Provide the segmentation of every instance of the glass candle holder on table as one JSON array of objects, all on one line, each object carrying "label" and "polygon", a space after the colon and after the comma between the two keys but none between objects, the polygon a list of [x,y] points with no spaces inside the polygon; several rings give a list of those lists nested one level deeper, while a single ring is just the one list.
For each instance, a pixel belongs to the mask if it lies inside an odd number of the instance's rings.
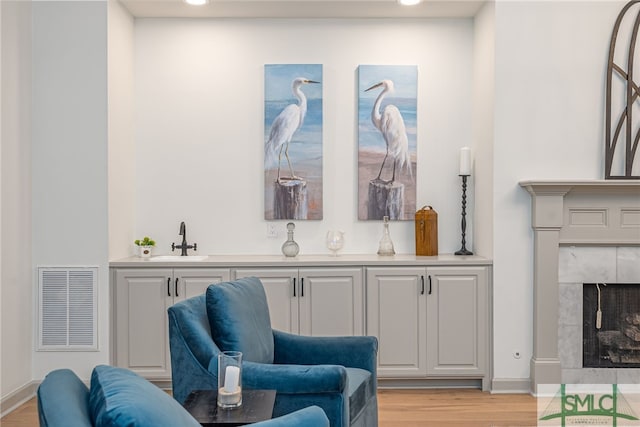
[{"label": "glass candle holder on table", "polygon": [[219,354],[218,359],[218,394],[217,403],[220,408],[229,409],[240,407],[242,404],[242,353],[235,351],[224,351]]}]

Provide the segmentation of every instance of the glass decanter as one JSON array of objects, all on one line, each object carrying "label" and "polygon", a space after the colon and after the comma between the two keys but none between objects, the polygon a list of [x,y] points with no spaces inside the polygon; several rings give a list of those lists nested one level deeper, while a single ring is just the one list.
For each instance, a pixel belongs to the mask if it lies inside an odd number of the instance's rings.
[{"label": "glass decanter", "polygon": [[295,257],[299,252],[299,246],[294,240],[294,234],[295,224],[291,222],[287,224],[287,240],[283,244],[281,249],[283,254],[287,257]]},{"label": "glass decanter", "polygon": [[377,254],[386,256],[391,255],[395,255],[394,246],[390,236],[389,229],[389,217],[384,215],[383,219],[384,223],[383,224],[383,234],[379,244],[379,246]]}]

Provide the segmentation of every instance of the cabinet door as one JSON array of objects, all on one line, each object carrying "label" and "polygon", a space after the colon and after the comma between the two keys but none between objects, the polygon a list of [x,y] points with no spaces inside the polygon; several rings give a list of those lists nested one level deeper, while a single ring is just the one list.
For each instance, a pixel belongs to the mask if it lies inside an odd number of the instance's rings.
[{"label": "cabinet door", "polygon": [[170,377],[170,360],[168,338],[167,308],[173,303],[172,288],[172,269],[128,269],[116,271],[114,319],[115,329],[115,346],[114,353],[116,366],[128,368],[149,379]]},{"label": "cabinet door", "polygon": [[298,295],[300,319],[300,334],[311,336],[341,336],[364,335],[363,317],[363,291],[362,270],[358,268],[319,268],[317,269],[299,269],[300,286]]},{"label": "cabinet door", "polygon": [[206,292],[208,286],[212,284],[230,280],[230,270],[221,268],[209,268],[205,269],[174,269],[174,303],[194,296],[201,295]]},{"label": "cabinet door", "polygon": [[296,334],[299,333],[298,289],[298,273],[297,269],[237,269],[234,276],[238,278],[254,276],[259,278],[263,284],[267,298],[269,308],[271,324],[272,328],[282,331]]},{"label": "cabinet door", "polygon": [[376,336],[379,341],[378,364],[378,376],[383,377],[418,377],[426,375],[426,314],[426,296],[423,284],[425,272],[425,268],[367,268],[367,334]]},{"label": "cabinet door", "polygon": [[431,292],[427,297],[427,339],[428,343],[427,364],[428,375],[483,375],[486,371],[486,355],[488,343],[488,299],[487,289],[488,277],[487,269],[483,267],[435,267],[426,269],[431,282]]}]

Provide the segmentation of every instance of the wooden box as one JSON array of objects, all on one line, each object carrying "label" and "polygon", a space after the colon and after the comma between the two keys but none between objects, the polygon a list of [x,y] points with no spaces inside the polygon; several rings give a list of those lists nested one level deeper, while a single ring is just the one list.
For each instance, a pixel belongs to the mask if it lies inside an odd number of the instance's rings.
[{"label": "wooden box", "polygon": [[425,206],[415,213],[415,228],[416,250],[416,255],[423,256],[433,256],[438,255],[438,233],[437,212],[430,206]]}]

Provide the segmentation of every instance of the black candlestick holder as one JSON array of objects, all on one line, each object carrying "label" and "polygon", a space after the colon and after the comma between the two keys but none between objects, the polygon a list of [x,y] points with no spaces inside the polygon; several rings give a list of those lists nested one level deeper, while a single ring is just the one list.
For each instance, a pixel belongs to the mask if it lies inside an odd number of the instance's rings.
[{"label": "black candlestick holder", "polygon": [[462,177],[462,194],[461,233],[461,249],[455,252],[455,255],[473,255],[473,252],[466,249],[466,199],[467,179],[469,175],[458,175]]}]

